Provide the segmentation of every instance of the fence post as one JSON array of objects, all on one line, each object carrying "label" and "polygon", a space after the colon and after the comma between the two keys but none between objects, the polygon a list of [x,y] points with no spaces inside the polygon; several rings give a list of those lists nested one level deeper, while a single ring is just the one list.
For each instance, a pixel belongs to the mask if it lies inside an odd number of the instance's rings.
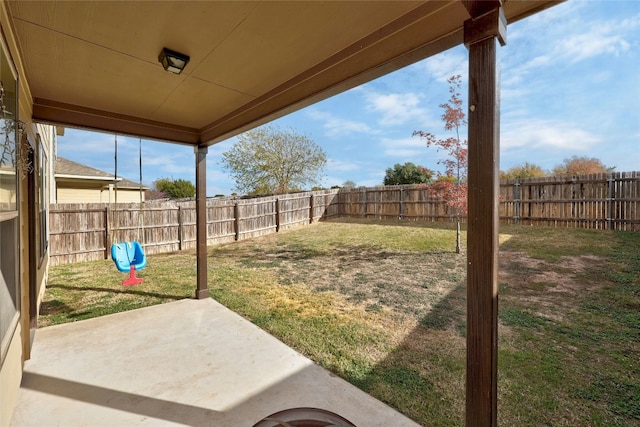
[{"label": "fence post", "polygon": [[239,212],[239,207],[237,201],[234,205],[234,220],[235,236],[235,240],[238,241],[240,236]]},{"label": "fence post", "polygon": [[614,185],[613,173],[610,173],[607,180],[608,184],[607,213],[608,211],[607,224],[608,230],[612,230],[613,222],[613,207]]},{"label": "fence post", "polygon": [[403,219],[404,214],[403,199],[403,187],[401,187],[400,190],[400,197],[399,214],[399,218],[402,219]]},{"label": "fence post", "polygon": [[575,227],[578,222],[576,220],[577,216],[578,218],[579,211],[579,207],[577,206],[576,197],[576,177],[574,174],[572,177],[571,189],[572,195],[572,213],[571,217],[573,221],[572,226]]},{"label": "fence post", "polygon": [[[338,200],[338,209],[340,209],[340,201],[337,196],[338,196],[338,193],[336,193],[336,198],[335,196],[332,200],[330,195],[325,193],[322,203],[324,203],[324,205],[322,211],[322,215],[320,215],[320,219],[321,219],[334,216],[332,215],[334,214],[328,214],[329,209],[333,203],[334,200]],[[331,199],[332,203],[328,203]]]},{"label": "fence post", "polygon": [[366,187],[363,187],[362,194],[362,216],[366,218],[367,214],[367,192]]},{"label": "fence post", "polygon": [[276,222],[276,232],[279,232],[280,228],[280,203],[279,198],[276,198],[275,202]]},{"label": "fence post", "polygon": [[514,184],[513,194],[514,200],[514,224],[519,224],[520,210],[520,180],[517,178],[515,183]]},{"label": "fence post", "polygon": [[108,259],[109,257],[109,250],[111,245],[109,231],[109,207],[107,206],[104,211],[104,215],[105,231],[104,236],[105,246],[104,259]]},{"label": "fence post", "polygon": [[179,251],[183,250],[183,235],[184,237],[183,231],[183,227],[182,210],[181,206],[178,206],[178,249]]},{"label": "fence post", "polygon": [[310,200],[309,204],[310,208],[309,209],[309,224],[311,224],[313,223],[314,215],[314,196],[312,193],[310,196]]}]

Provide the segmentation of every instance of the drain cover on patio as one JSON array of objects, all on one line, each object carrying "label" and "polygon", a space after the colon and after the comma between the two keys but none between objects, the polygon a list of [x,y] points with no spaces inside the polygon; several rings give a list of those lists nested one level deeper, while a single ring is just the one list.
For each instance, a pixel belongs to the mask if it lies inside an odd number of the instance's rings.
[{"label": "drain cover on patio", "polygon": [[261,421],[254,425],[254,427],[329,427],[333,426],[338,427],[355,427],[355,425],[338,415],[325,410],[312,408],[294,408],[275,413],[265,418]]}]

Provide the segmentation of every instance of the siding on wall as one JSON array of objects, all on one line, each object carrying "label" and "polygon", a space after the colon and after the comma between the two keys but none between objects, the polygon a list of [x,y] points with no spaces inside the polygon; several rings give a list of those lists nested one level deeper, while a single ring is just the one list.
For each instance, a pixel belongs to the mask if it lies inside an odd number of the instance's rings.
[{"label": "siding on wall", "polygon": [[[109,199],[109,193],[108,189],[74,188],[67,188],[58,186],[57,191],[57,204],[76,203],[113,203],[114,201]],[[135,191],[118,189],[118,203],[134,203],[139,202],[139,193],[136,189]]]},{"label": "siding on wall", "polygon": [[[132,190],[118,189],[118,193],[117,195],[118,199],[118,203],[140,203],[140,195],[138,190]],[[108,203],[109,201],[108,197],[109,197],[108,191],[105,190],[103,193],[103,198],[102,203]],[[145,202],[144,191],[143,193],[142,201]],[[110,201],[113,202],[113,200]]]},{"label": "siding on wall", "polygon": [[[17,199],[16,198],[16,194],[14,189],[12,188],[6,188],[3,184],[5,183],[0,183],[0,200],[9,200],[13,203],[15,203]],[[8,207],[4,207],[5,210]]]},{"label": "siding on wall", "polygon": [[101,203],[101,195],[102,191],[98,189],[88,189],[66,188],[62,188],[58,187],[57,192],[57,203],[76,203],[80,201],[83,201],[87,203]]}]

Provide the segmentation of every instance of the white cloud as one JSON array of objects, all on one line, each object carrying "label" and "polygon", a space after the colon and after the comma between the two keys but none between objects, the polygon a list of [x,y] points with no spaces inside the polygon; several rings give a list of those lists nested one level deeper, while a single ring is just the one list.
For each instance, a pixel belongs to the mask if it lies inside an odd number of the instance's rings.
[{"label": "white cloud", "polygon": [[515,148],[544,149],[550,149],[571,150],[577,152],[584,152],[602,141],[600,137],[590,133],[579,127],[569,123],[551,120],[530,118],[524,118],[510,121],[501,134],[501,145],[504,149]]},{"label": "white cloud", "polygon": [[463,81],[468,81],[468,56],[465,52],[461,52],[458,50],[449,50],[451,51],[444,52],[424,60],[425,71],[433,78],[438,81],[444,83],[452,76],[457,75],[461,75]]},{"label": "white cloud", "polygon": [[544,68],[551,66],[554,62],[558,60],[557,57],[555,60],[553,53],[548,53],[541,55],[537,56],[532,59],[517,66],[510,70],[510,75],[517,76],[521,77],[519,83],[522,83],[524,74],[531,72],[537,69]]},{"label": "white cloud", "polygon": [[314,109],[310,109],[307,114],[310,118],[321,121],[324,121],[323,127],[326,131],[326,135],[332,137],[341,136],[352,133],[358,133],[373,134],[377,132],[366,123],[352,120],[348,120],[334,115],[330,113]]},{"label": "white cloud", "polygon": [[143,166],[152,169],[154,175],[158,176],[178,178],[183,175],[195,176],[195,159],[194,155],[187,156],[187,155],[180,153],[164,153],[160,154],[151,152],[152,153],[146,153],[143,162]]},{"label": "white cloud", "polygon": [[[65,135],[57,138],[58,156],[72,160],[83,154],[79,152],[78,147],[83,147],[86,157],[93,157],[107,155],[114,156],[114,144],[115,138],[113,134],[83,131],[75,129],[65,129]],[[119,147],[125,142],[126,138],[118,137],[118,143]]]},{"label": "white cloud", "polygon": [[508,101],[514,102],[516,101],[520,101],[530,94],[531,89],[523,85],[511,84],[503,84],[500,88],[500,94],[501,102]]},{"label": "white cloud", "polygon": [[610,54],[617,56],[629,49],[630,43],[624,39],[622,34],[616,34],[616,30],[608,25],[603,27],[597,28],[588,33],[574,35],[564,40],[562,40],[553,52],[555,56],[566,57],[574,63],[593,57],[601,55]]},{"label": "white cloud", "polygon": [[384,126],[388,126],[401,125],[411,121],[425,122],[428,118],[428,110],[419,106],[421,99],[419,95],[410,92],[406,93],[392,93],[384,94],[372,91],[366,91],[365,95],[367,102],[367,110],[380,114],[382,117],[379,123]]},{"label": "white cloud", "polygon": [[[512,67],[510,73],[517,75],[564,63],[573,64],[595,57],[608,55],[619,56],[631,50],[633,44],[637,44],[637,34],[640,23],[640,15],[621,20],[602,20],[596,9],[589,17],[579,13],[581,9],[591,7],[579,2],[567,2],[553,8],[554,13],[544,12],[516,24],[513,32],[509,37],[511,41],[522,41],[524,47],[518,52],[512,51],[505,57],[506,63],[521,61],[518,65]],[[533,39],[528,34],[540,34]]]},{"label": "white cloud", "polygon": [[530,37],[531,34],[539,34],[536,32],[541,30],[543,34],[551,32],[554,28],[563,27],[565,23],[570,23],[569,28],[575,28],[576,18],[583,19],[584,15],[583,10],[590,8],[589,2],[572,1],[562,3],[554,6],[540,13],[535,14],[520,21],[513,27],[509,25],[507,37],[507,44],[510,40],[514,41],[523,38]]}]

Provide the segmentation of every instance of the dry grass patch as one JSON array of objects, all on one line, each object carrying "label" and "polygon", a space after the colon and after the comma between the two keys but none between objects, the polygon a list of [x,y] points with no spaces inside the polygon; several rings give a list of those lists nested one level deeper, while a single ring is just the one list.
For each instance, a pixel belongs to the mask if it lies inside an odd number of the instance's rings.
[{"label": "dry grass patch", "polygon": [[604,285],[600,281],[584,280],[591,266],[606,263],[606,258],[586,255],[561,257],[558,263],[552,263],[539,259],[531,258],[521,252],[502,252],[500,258],[500,280],[503,294],[502,301],[515,305],[526,307],[535,314],[545,318],[557,321],[565,320],[567,313],[576,312],[580,309],[574,302],[587,293],[596,292]]}]

